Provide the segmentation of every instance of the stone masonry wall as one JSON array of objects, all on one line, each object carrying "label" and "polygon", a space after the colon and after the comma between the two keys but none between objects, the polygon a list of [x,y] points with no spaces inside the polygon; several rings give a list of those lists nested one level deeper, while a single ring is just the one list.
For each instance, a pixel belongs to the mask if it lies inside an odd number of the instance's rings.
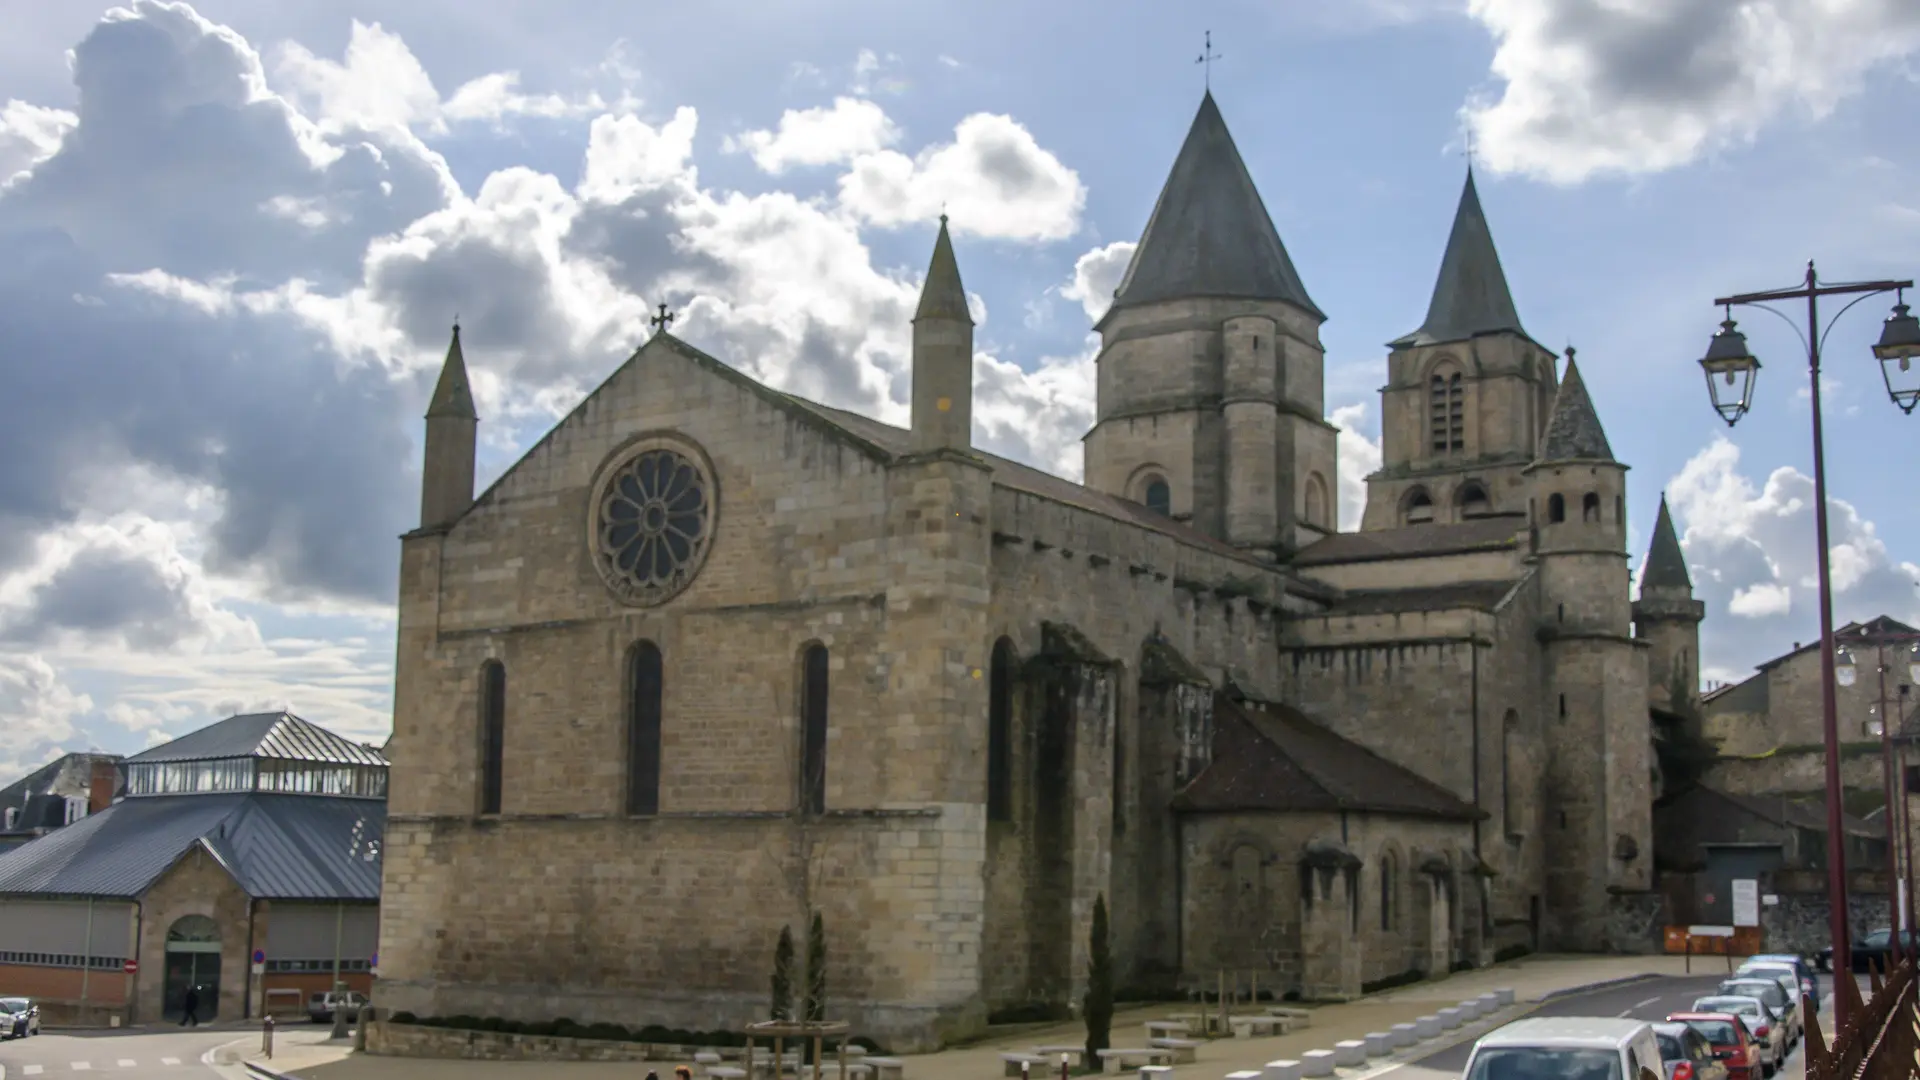
[{"label": "stone masonry wall", "polygon": [[[162,1016],[167,931],[180,919],[194,915],[210,917],[220,929],[218,1019],[237,1020],[246,1014],[249,978],[249,899],[222,866],[202,847],[197,845],[156,881],[140,899],[139,967],[134,1010],[136,1023],[156,1023]],[[256,937],[264,942],[264,926],[255,925]]]}]

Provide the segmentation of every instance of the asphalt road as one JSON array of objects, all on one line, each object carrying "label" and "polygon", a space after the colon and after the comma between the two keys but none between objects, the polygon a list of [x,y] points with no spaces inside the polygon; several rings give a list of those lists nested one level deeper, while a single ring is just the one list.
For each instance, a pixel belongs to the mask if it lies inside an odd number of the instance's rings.
[{"label": "asphalt road", "polygon": [[[1581,1016],[1622,1017],[1658,1021],[1671,1013],[1689,1010],[1695,999],[1712,994],[1726,975],[1724,970],[1701,975],[1663,978],[1633,983],[1549,1001],[1529,1016]],[[1470,1040],[1380,1074],[1372,1080],[1458,1080],[1474,1044]],[[1795,1046],[1775,1080],[1795,1080],[1804,1075],[1801,1047]],[[1820,981],[1823,1006],[1831,1000],[1831,978],[1821,974]],[[1863,998],[1867,994],[1864,978],[1860,980]]]},{"label": "asphalt road", "polygon": [[74,1080],[93,1074],[199,1080],[226,1075],[202,1060],[213,1048],[249,1035],[244,1029],[176,1028],[161,1030],[95,1031],[91,1030],[51,1031],[23,1039],[10,1039],[0,1044],[0,1080],[21,1080],[32,1077],[58,1077]]}]

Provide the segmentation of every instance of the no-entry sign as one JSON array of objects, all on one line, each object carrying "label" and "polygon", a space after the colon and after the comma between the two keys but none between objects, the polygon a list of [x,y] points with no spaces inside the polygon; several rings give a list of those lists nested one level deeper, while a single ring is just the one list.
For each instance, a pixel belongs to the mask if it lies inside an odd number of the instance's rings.
[{"label": "no-entry sign", "polygon": [[266,958],[263,950],[255,950],[252,956],[252,962],[255,964],[263,964]]},{"label": "no-entry sign", "polygon": [[135,974],[138,969],[138,961],[130,959],[123,962],[123,973],[130,975]]}]

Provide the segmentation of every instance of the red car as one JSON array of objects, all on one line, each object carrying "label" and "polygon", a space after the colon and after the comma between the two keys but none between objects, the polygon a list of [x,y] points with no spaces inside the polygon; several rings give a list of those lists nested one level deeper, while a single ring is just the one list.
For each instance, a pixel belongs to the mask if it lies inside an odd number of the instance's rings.
[{"label": "red car", "polygon": [[1754,1041],[1741,1017],[1728,1013],[1683,1012],[1669,1015],[1665,1020],[1675,1023],[1684,1023],[1704,1036],[1712,1047],[1714,1054],[1727,1068],[1730,1080],[1761,1080],[1767,1071],[1763,1051]]}]

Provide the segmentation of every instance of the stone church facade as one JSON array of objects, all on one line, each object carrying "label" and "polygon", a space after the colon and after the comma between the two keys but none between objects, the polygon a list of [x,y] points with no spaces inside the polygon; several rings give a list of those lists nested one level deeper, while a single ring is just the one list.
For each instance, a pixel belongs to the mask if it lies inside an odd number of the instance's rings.
[{"label": "stone church facade", "polygon": [[1209,987],[1224,968],[1311,998],[1352,997],[1371,980],[1487,962],[1501,948],[1606,950],[1608,917],[1651,885],[1650,663],[1663,673],[1696,641],[1698,619],[1679,601],[1635,613],[1629,594],[1624,479],[1571,355],[1564,369],[1522,329],[1469,177],[1425,325],[1391,344],[1382,451],[1359,532],[1336,532],[1336,430],[1324,420],[1322,323],[1210,95],[1203,103],[1110,310],[1099,323],[1098,409],[1080,485],[972,448],[972,321],[944,220],[914,320],[911,425],[904,430],[770,389],[662,331],[481,495],[473,496],[476,417],[457,329],[428,413],[421,527],[403,538],[399,637],[378,1002],[412,1012],[710,1027],[764,1016],[775,938],[820,911],[827,931],[829,1012],[905,1051],[979,1030],[991,1009],[1079,1000],[1092,908],[1105,896],[1123,985]]}]

